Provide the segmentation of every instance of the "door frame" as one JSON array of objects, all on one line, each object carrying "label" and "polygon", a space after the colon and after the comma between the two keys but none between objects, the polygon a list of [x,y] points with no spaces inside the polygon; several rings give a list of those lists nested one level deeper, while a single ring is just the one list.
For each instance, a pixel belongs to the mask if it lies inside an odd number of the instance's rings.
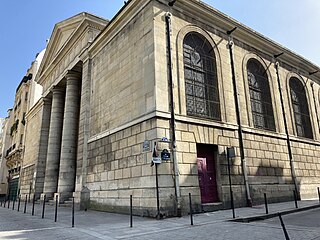
[{"label": "door frame", "polygon": [[[219,152],[220,148],[218,145],[214,144],[210,144],[196,143],[197,151],[197,158],[199,157],[200,159],[200,156],[198,156],[198,145],[205,145],[209,148],[212,148],[213,150],[212,152],[214,161],[216,184],[217,192],[218,202],[220,202],[224,201],[222,193],[221,179],[220,162],[220,157]],[[201,193],[200,190],[200,185],[198,180],[198,185],[200,196],[200,201],[202,205]],[[197,171],[198,169],[198,159],[196,165],[197,167]],[[204,204],[206,204],[205,202]]]}]

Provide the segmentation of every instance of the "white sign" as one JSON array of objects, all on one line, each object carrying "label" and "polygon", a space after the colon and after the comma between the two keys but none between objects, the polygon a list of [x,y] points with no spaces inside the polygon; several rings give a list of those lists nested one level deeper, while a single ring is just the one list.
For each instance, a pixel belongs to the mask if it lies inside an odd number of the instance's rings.
[{"label": "white sign", "polygon": [[162,162],[161,157],[153,157],[152,159],[153,163],[158,164],[160,164]]}]

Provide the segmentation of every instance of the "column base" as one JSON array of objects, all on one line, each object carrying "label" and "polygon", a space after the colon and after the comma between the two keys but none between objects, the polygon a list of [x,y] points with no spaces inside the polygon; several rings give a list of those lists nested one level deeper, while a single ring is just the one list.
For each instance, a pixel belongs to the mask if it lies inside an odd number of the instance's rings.
[{"label": "column base", "polygon": [[48,201],[53,199],[54,195],[53,193],[41,193],[40,196],[40,200],[43,201],[44,200],[44,196],[46,196],[46,202],[48,202]]},{"label": "column base", "polygon": [[59,193],[54,193],[54,198],[55,200],[57,196],[58,198],[58,202],[60,203],[64,203],[66,201],[70,200],[72,198],[73,194],[72,192],[63,192]]}]

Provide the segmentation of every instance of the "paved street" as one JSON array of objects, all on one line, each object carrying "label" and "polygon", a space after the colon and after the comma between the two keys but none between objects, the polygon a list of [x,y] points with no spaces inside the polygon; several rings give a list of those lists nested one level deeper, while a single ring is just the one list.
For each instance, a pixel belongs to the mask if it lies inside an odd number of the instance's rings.
[{"label": "paved street", "polygon": [[[171,218],[160,220],[139,217],[135,216],[133,229],[129,227],[129,216],[125,215],[91,211],[75,211],[75,228],[71,227],[71,208],[60,207],[58,214],[58,222],[54,222],[54,206],[46,206],[45,217],[41,218],[42,205],[36,205],[35,216],[31,216],[31,205],[27,205],[27,213],[23,213],[24,207],[21,203],[20,211],[12,210],[12,203],[10,208],[0,207],[0,239],[94,239],[173,239],[177,240],[181,239],[225,239],[229,240],[238,239],[250,239],[254,240],[259,239],[285,239],[280,224],[279,219],[275,218],[247,223],[230,222],[232,214],[230,210],[221,211],[210,213],[198,214],[194,216],[194,226],[190,226],[190,219],[188,216],[180,218]],[[289,234],[291,239],[303,240],[320,239],[320,208],[310,210],[283,216]],[[236,209],[236,214],[237,218],[241,218],[264,215],[264,210],[263,206],[257,206],[253,208],[246,208]],[[294,209],[294,203],[270,204],[269,208],[270,212],[276,212]],[[316,206],[318,201],[304,201],[299,203],[300,207]]]}]

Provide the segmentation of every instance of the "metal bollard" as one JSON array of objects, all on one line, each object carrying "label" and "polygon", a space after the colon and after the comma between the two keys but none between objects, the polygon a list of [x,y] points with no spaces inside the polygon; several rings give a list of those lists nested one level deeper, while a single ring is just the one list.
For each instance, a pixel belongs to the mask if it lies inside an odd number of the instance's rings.
[{"label": "metal bollard", "polygon": [[193,222],[193,215],[192,202],[191,193],[189,193],[189,202],[190,216],[191,225],[195,224]]},{"label": "metal bollard", "polygon": [[28,195],[26,195],[25,199],[24,212],[25,213],[26,213],[27,203],[27,199]]},{"label": "metal bollard", "polygon": [[289,236],[286,229],[285,225],[282,218],[281,213],[278,212],[278,216],[280,220],[281,225],[285,236],[286,240],[290,240]]},{"label": "metal bollard", "polygon": [[231,197],[231,206],[232,210],[233,218],[235,218],[235,209],[234,204],[233,191],[232,190],[230,191]]},{"label": "metal bollard", "polygon": [[45,205],[46,199],[46,195],[44,195],[43,205],[42,212],[42,218],[44,218],[45,212]]},{"label": "metal bollard", "polygon": [[320,202],[320,191],[319,187],[317,188],[318,192],[319,204]]},{"label": "metal bollard", "polygon": [[6,199],[4,202],[4,209],[6,206]]},{"label": "metal bollard", "polygon": [[55,208],[55,222],[57,222],[57,217],[58,203],[58,195],[56,195]]},{"label": "metal bollard", "polygon": [[72,227],[74,227],[74,197],[72,197]]},{"label": "metal bollard", "polygon": [[132,195],[130,195],[130,226],[132,229],[133,225],[133,207],[132,204],[133,206],[132,199]]},{"label": "metal bollard", "polygon": [[15,207],[15,204],[16,198],[14,196],[12,209],[13,211]]},{"label": "metal bollard", "polygon": [[293,191],[294,199],[295,203],[295,207],[298,208],[297,197],[296,191],[294,189]]},{"label": "metal bollard", "polygon": [[0,203],[1,208],[2,207],[3,201],[1,199]]},{"label": "metal bollard", "polygon": [[10,197],[8,200],[8,210],[10,207]]},{"label": "metal bollard", "polygon": [[21,199],[19,194],[18,201],[18,207],[17,211],[19,212],[20,208],[20,203]]},{"label": "metal bollard", "polygon": [[269,213],[268,208],[268,204],[267,197],[266,193],[264,193],[264,197],[265,205],[266,214],[268,214]]},{"label": "metal bollard", "polygon": [[35,193],[33,196],[32,209],[32,217],[34,215],[34,211],[35,201]]}]

